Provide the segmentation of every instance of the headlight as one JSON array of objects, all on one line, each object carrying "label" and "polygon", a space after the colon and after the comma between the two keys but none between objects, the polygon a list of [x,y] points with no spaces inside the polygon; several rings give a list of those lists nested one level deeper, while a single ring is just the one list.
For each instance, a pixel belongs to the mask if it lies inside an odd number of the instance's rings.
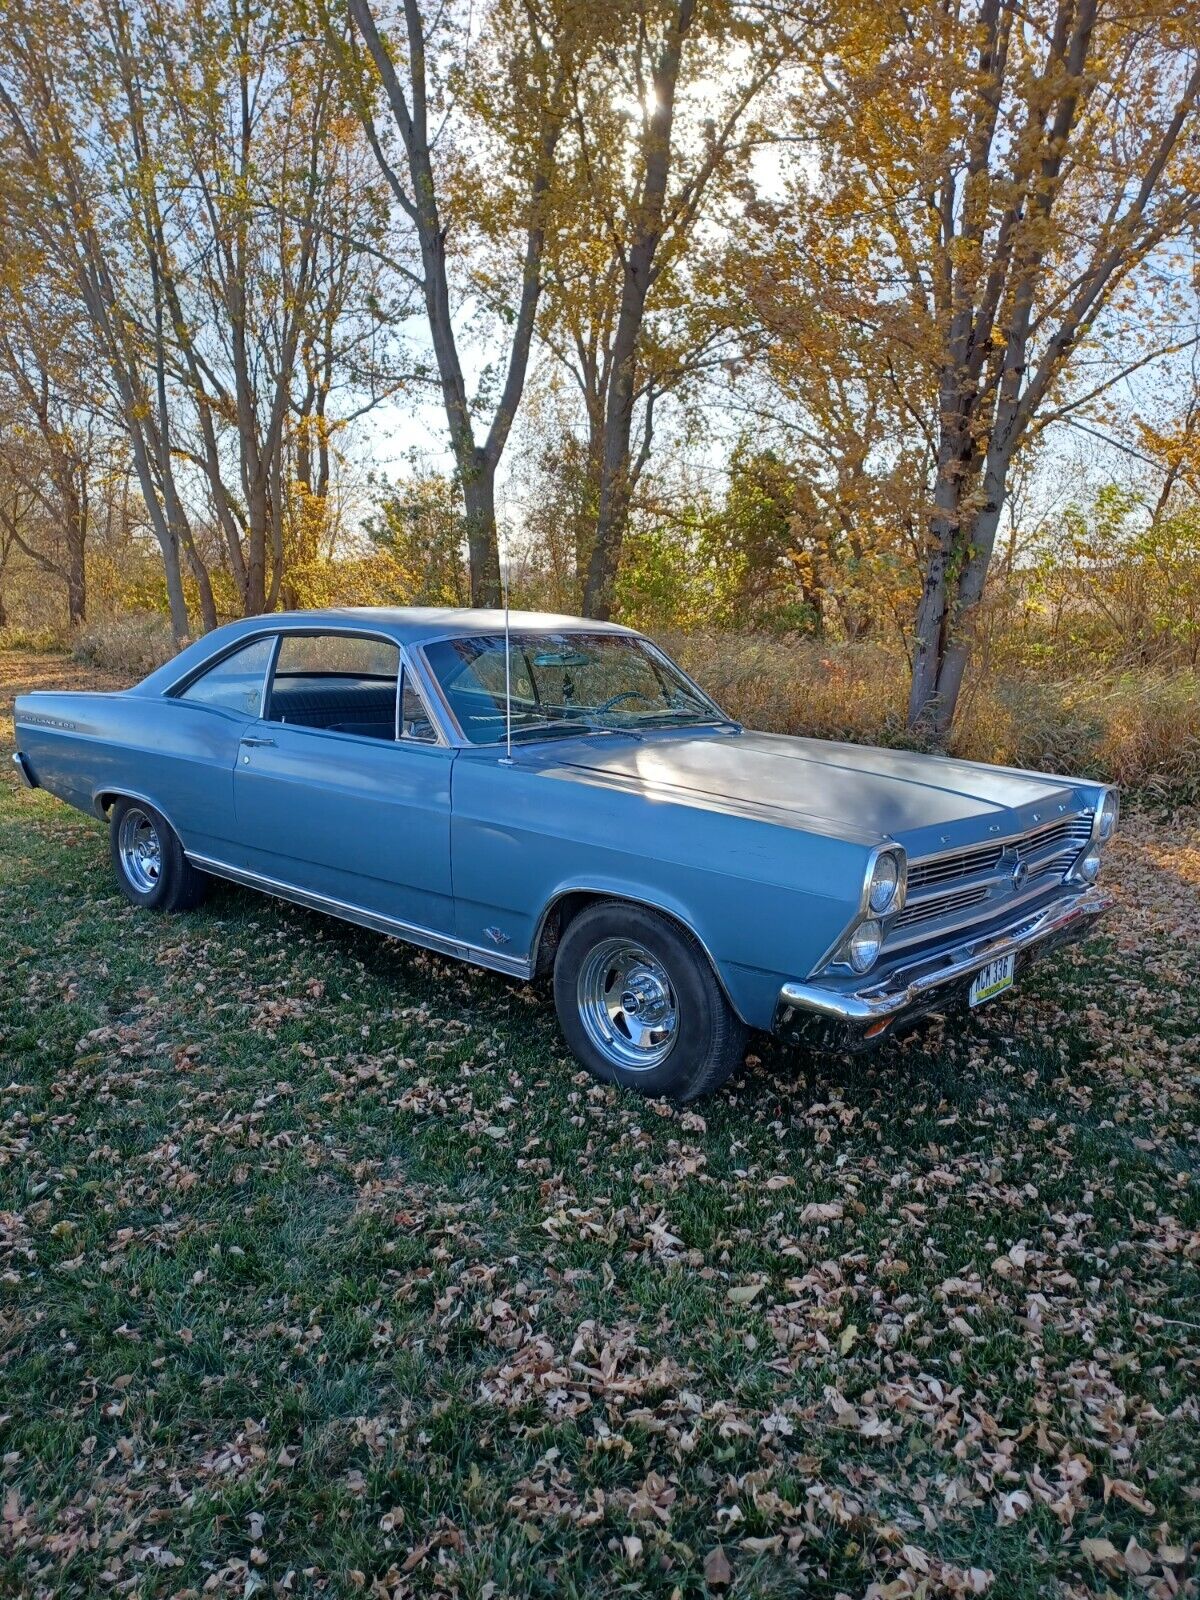
[{"label": "headlight", "polygon": [[870,911],[877,915],[883,915],[891,908],[896,900],[900,885],[900,871],[897,857],[889,852],[876,856],[868,889],[868,902]]},{"label": "headlight", "polygon": [[865,973],[874,963],[878,956],[882,941],[883,933],[881,924],[876,919],[867,919],[858,925],[847,942],[846,949],[850,964],[856,972]]},{"label": "headlight", "polygon": [[1094,883],[1098,877],[1101,865],[1101,853],[1098,844],[1094,843],[1079,857],[1074,870],[1076,876],[1089,883]]},{"label": "headlight", "polygon": [[1099,840],[1106,841],[1111,838],[1116,828],[1119,812],[1119,799],[1115,790],[1108,790],[1105,795],[1100,810],[1097,829]]}]

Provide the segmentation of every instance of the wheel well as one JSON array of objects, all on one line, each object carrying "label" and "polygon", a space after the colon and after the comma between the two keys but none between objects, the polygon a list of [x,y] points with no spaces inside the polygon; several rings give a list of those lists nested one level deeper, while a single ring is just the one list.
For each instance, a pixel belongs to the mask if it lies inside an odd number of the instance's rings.
[{"label": "wheel well", "polygon": [[93,797],[93,807],[97,815],[103,820],[109,820],[112,808],[118,801],[125,800],[151,808],[161,816],[173,833],[179,838],[178,832],[172,820],[156,802],[141,794],[118,788],[97,792]]},{"label": "wheel well", "polygon": [[661,906],[618,893],[580,890],[566,892],[553,901],[542,920],[533,957],[533,976],[545,976],[552,969],[556,951],[563,935],[573,919],[589,906],[599,903],[623,903],[654,912],[672,923],[699,943],[719,985],[733,1009],[737,1013],[723,976],[704,943],[684,919]]},{"label": "wheel well", "polygon": [[570,922],[587,906],[609,899],[620,898],[596,892],[572,891],[559,896],[544,914],[538,933],[537,944],[532,963],[534,976],[543,976],[551,970],[559,943]]},{"label": "wheel well", "polygon": [[150,804],[143,797],[135,795],[121,789],[112,789],[98,792],[93,798],[93,806],[98,816],[105,820],[109,818],[112,808],[120,800],[140,801],[144,804]]}]

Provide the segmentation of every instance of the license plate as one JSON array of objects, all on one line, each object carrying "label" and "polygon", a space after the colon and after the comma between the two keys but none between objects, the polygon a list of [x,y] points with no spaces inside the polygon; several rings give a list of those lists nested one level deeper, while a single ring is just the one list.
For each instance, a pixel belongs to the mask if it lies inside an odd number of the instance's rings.
[{"label": "license plate", "polygon": [[969,1005],[973,1007],[982,1004],[1011,987],[1014,981],[1015,955],[1011,953],[990,963],[979,971],[972,982],[969,992]]}]

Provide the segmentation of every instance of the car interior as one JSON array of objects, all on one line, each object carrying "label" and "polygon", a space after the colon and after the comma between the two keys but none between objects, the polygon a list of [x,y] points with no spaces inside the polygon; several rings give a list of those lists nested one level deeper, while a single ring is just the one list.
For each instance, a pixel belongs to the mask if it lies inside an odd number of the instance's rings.
[{"label": "car interior", "polygon": [[[400,663],[398,647],[385,641],[350,635],[286,635],[281,641],[267,706],[266,720],[390,741],[396,738],[396,688]],[[436,734],[418,694],[407,682],[403,690],[400,736],[423,742],[436,742]]]},{"label": "car interior", "polygon": [[395,735],[395,677],[388,679],[337,673],[291,673],[281,676],[277,671],[272,687],[267,716],[268,720],[391,740]]}]

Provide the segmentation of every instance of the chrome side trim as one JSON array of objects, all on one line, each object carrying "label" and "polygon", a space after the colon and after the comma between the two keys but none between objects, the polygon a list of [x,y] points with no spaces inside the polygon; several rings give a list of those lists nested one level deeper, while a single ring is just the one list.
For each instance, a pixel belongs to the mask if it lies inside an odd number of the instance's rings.
[{"label": "chrome side trim", "polygon": [[185,851],[188,861],[202,870],[248,887],[398,939],[517,978],[527,979],[531,976],[529,960],[521,957],[502,954],[468,942],[450,938],[431,930],[377,913],[351,903],[331,897],[191,851]]},{"label": "chrome side trim", "polygon": [[1099,892],[1087,892],[1050,905],[1031,921],[1019,921],[998,932],[944,953],[940,964],[924,972],[930,961],[918,962],[856,992],[842,992],[816,984],[796,982],[784,983],[779,995],[779,1007],[806,1011],[832,1021],[851,1024],[867,1024],[895,1016],[993,960],[1027,948],[1055,934],[1067,931],[1081,931],[1086,922],[1106,912],[1114,902],[1112,896]]},{"label": "chrome side trim", "polygon": [[22,751],[15,751],[12,756],[12,762],[16,766],[21,786],[31,789],[38,787]]},{"label": "chrome side trim", "polygon": [[164,819],[182,844],[182,838],[172,819],[158,802],[145,794],[122,786],[114,787],[101,786],[92,792],[92,810],[102,820],[106,820],[106,807],[100,803],[100,796],[107,796],[113,802],[119,799],[126,799],[148,806]]}]

